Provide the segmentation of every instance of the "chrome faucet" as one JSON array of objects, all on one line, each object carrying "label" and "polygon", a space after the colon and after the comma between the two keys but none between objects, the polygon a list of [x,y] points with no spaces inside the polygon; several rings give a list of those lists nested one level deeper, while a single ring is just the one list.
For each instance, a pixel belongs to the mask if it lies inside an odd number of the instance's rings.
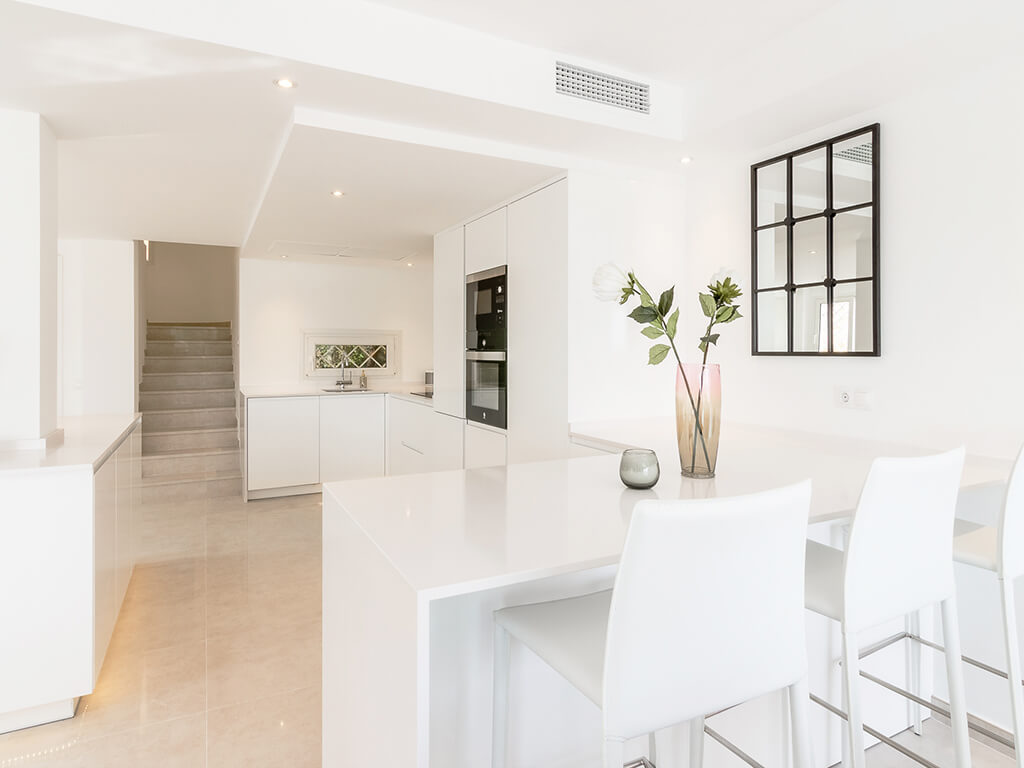
[{"label": "chrome faucet", "polygon": [[346,367],[345,365],[347,357],[343,354],[341,356],[340,377],[336,382],[337,387],[341,388],[352,383],[351,375],[350,373],[347,381],[345,377]]}]

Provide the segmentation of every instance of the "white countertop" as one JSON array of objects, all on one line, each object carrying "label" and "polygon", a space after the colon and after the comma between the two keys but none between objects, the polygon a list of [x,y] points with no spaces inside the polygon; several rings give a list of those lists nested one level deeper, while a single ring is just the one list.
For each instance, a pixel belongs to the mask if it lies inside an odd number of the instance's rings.
[{"label": "white countertop", "polygon": [[425,387],[424,383],[408,382],[392,382],[372,381],[367,390],[353,390],[342,393],[322,391],[334,383],[325,380],[321,382],[302,382],[289,384],[267,385],[243,385],[240,389],[243,398],[270,397],[307,397],[316,396],[349,398],[370,395],[389,395],[428,406],[432,405],[432,399],[411,394],[415,391],[423,391]]},{"label": "white countertop", "polygon": [[62,443],[46,451],[25,450],[0,452],[0,473],[63,469],[86,466],[96,470],[141,419],[141,414],[135,413],[97,416],[67,417],[64,421],[64,439]]},{"label": "white countertop", "polygon": [[[723,432],[716,479],[695,481],[678,475],[672,423],[631,423],[574,426],[574,433],[589,440],[652,447],[659,453],[662,480],[650,491],[627,490],[618,479],[618,455],[603,456],[325,484],[324,488],[352,518],[414,590],[429,600],[617,563],[633,506],[643,498],[686,499],[746,494],[812,478],[814,485],[810,523],[842,518],[854,508],[871,462],[878,456],[923,454],[929,451],[894,444],[730,424]],[[975,484],[1007,477],[1010,461],[968,457],[963,484]],[[331,542],[325,540],[324,557],[331,557]]]}]

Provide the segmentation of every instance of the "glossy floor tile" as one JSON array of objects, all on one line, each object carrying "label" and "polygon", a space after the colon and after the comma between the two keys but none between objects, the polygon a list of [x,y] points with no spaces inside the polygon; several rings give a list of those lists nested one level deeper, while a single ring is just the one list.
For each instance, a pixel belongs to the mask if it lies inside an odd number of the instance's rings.
[{"label": "glossy floor tile", "polygon": [[238,496],[144,505],[135,521],[134,544],[138,560],[94,693],[82,699],[74,719],[0,735],[0,768],[23,766],[63,768],[202,768],[206,766],[319,766],[321,761],[321,504],[319,495],[244,503]]}]

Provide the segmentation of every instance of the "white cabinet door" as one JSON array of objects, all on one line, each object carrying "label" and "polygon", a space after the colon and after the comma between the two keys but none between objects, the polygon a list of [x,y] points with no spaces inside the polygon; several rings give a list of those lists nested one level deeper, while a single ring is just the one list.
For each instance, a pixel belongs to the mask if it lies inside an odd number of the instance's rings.
[{"label": "white cabinet door", "polygon": [[471,222],[465,226],[465,274],[472,274],[480,271],[507,264],[507,208],[504,207]]},{"label": "white cabinet door", "polygon": [[433,471],[463,469],[464,420],[441,413],[434,412],[430,421],[431,431],[429,446],[430,465]]},{"label": "white cabinet door", "polygon": [[119,610],[124,598],[131,574],[133,561],[132,545],[133,525],[133,469],[131,436],[129,436],[116,451],[111,460],[115,462],[116,489],[115,494],[116,521],[115,526],[115,613]]},{"label": "white cabinet door", "polygon": [[429,458],[431,422],[434,413],[427,403],[415,403],[392,397],[388,407],[388,474],[396,475],[430,471],[431,467]]},{"label": "white cabinet door", "polygon": [[94,570],[93,677],[93,684],[97,681],[117,616],[116,577],[117,558],[116,513],[117,479],[115,456],[110,456],[94,474],[93,541]]},{"label": "white cabinet door", "polygon": [[433,287],[433,331],[434,409],[440,412],[461,418],[465,417],[465,259],[464,252],[465,228],[459,228],[434,236]]},{"label": "white cabinet door", "polygon": [[385,460],[385,394],[375,395],[329,395],[320,397],[319,447],[320,482],[324,483],[339,480],[384,476]]},{"label": "white cabinet door", "polygon": [[465,468],[469,469],[507,464],[507,434],[466,423],[465,431]]},{"label": "white cabinet door", "polygon": [[260,490],[314,484],[319,483],[319,397],[253,398],[247,400],[247,428],[246,433],[248,490]]},{"label": "white cabinet door", "polygon": [[509,269],[508,274],[508,410],[509,462],[516,463],[564,458],[568,455],[568,357],[563,348],[549,341],[553,338],[565,338],[568,332],[568,310],[564,298],[568,292],[568,181],[562,179],[508,206]]}]

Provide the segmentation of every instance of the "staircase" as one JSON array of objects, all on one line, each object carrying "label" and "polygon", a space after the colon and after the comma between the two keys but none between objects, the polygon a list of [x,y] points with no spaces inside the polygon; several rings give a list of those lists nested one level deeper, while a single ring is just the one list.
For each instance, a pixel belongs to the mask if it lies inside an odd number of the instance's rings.
[{"label": "staircase", "polygon": [[142,416],[142,502],[152,503],[241,494],[242,482],[235,403],[234,375],[230,323],[197,324],[149,323],[139,406]]}]

